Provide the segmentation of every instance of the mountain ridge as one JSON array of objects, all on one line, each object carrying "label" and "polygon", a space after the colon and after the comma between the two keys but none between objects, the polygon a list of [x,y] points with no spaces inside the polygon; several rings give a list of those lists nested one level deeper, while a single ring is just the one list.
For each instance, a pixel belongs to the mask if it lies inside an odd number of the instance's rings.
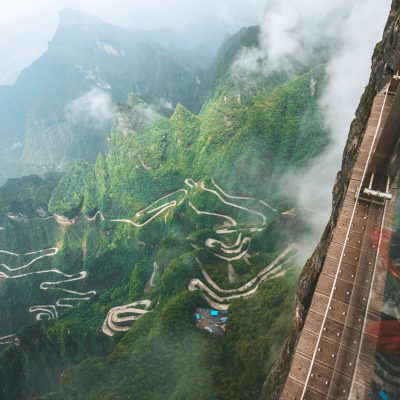
[{"label": "mountain ridge", "polygon": [[[99,151],[105,151],[105,136],[111,125],[99,129],[90,125],[85,128],[88,137],[93,136],[89,143],[81,140],[81,126],[72,124],[65,112],[68,105],[94,88],[100,89],[111,102],[125,101],[129,92],[145,97],[166,113],[179,101],[189,107],[199,107],[190,101],[193,91],[201,89],[202,72],[191,55],[187,55],[184,50],[164,49],[157,41],[154,33],[144,35],[143,39],[137,38],[127,30],[104,22],[98,18],[73,10],[65,10],[61,15],[61,22],[45,53],[21,73],[14,85],[0,88],[0,138],[7,146],[1,150],[1,166],[0,181],[4,182],[7,178],[33,173],[41,173],[53,170],[62,171],[75,160],[93,160]],[[83,149],[74,156],[73,148]],[[60,148],[54,144],[64,143]],[[51,159],[58,160],[59,165],[55,162]],[[29,152],[23,149],[29,147]]]}]

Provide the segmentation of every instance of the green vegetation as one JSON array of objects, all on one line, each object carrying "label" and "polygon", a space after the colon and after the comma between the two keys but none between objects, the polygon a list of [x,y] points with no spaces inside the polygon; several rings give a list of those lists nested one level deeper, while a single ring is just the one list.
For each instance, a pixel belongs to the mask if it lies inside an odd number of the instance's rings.
[{"label": "green vegetation", "polygon": [[[0,300],[6,305],[0,317],[0,336],[16,331],[21,344],[0,348],[0,391],[2,399],[123,400],[255,399],[289,331],[298,267],[293,259],[289,259],[285,273],[262,284],[254,297],[232,303],[226,336],[215,337],[194,327],[194,308],[208,306],[200,292],[189,292],[188,284],[192,278],[203,278],[200,263],[215,282],[223,288],[236,288],[256,276],[307,228],[303,221],[279,213],[293,206],[282,194],[281,183],[286,175],[302,167],[327,145],[318,103],[324,79],[323,66],[296,76],[253,77],[255,84],[243,87],[226,72],[241,44],[255,46],[257,29],[251,28],[227,42],[210,78],[212,92],[197,116],[180,102],[169,117],[130,93],[126,104],[118,104],[118,124],[109,135],[108,151],[98,155],[94,163],[75,163],[66,174],[48,176],[44,179],[34,176],[10,181],[0,189],[0,224],[8,234],[0,238],[1,248],[20,253],[57,246],[60,250],[54,257],[38,261],[34,268],[58,269],[72,275],[85,270],[87,278],[72,283],[69,289],[86,293],[95,289],[96,295],[89,301],[80,301],[75,308],[61,310],[59,319],[35,323],[27,311],[31,305],[54,304],[60,297],[58,290],[41,290],[40,282],[55,279],[50,273],[0,283]],[[222,239],[216,231],[226,222],[213,216],[196,213],[189,200],[201,211],[228,215],[236,219],[243,236],[251,236],[250,259],[233,262],[237,278],[234,283],[228,280],[228,263],[217,258],[204,244],[207,238]],[[130,330],[110,338],[102,334],[101,327],[109,309],[144,299],[152,300],[151,311],[133,323]],[[186,177],[212,188],[214,179],[227,193],[254,197],[272,205],[278,213],[257,201],[247,200],[242,204],[266,215],[266,223],[259,232],[251,229],[261,225],[260,218],[225,204],[214,194],[185,184]],[[132,219],[142,222],[149,218],[147,211],[137,217],[138,212],[160,198],[179,189],[186,189],[189,194],[180,204],[181,191],[171,197],[177,204],[143,227],[113,222],[109,219]],[[69,218],[79,217],[73,226],[59,225],[52,219],[45,220],[38,212],[38,207]],[[23,223],[10,219],[6,213],[26,216]],[[155,262],[158,267],[152,287],[149,283]],[[311,78],[317,81],[316,93],[310,91]],[[233,243],[237,237],[227,236]]]},{"label": "green vegetation", "polygon": [[[112,125],[113,104],[126,98],[129,92],[144,98],[163,114],[169,115],[178,102],[196,112],[200,108],[199,95],[203,90],[203,85],[198,83],[203,77],[201,57],[191,57],[190,51],[174,49],[175,40],[164,31],[148,32],[116,27],[90,15],[71,10],[64,10],[60,16],[60,24],[45,53],[27,68],[23,72],[12,87],[0,87],[0,185],[8,178],[34,173],[40,174],[44,171],[65,171],[73,162],[86,161],[93,162],[100,151],[105,151],[107,147],[107,134]],[[203,58],[208,58],[203,48]]]},{"label": "green vegetation", "polygon": [[[62,177],[58,185],[54,191],[48,205],[49,212],[53,214],[69,215],[72,217],[74,213],[78,212],[82,204],[84,194],[83,190],[85,186],[85,179],[89,166],[85,164],[74,164],[68,174]],[[89,188],[88,191],[90,190],[92,182],[87,178]]]},{"label": "green vegetation", "polygon": [[[216,399],[251,400],[256,399],[263,381],[287,335],[291,320],[291,314],[286,311],[292,308],[294,288],[296,284],[296,274],[291,274],[285,278],[279,278],[266,283],[258,294],[252,299],[234,304],[231,309],[229,327],[225,337],[214,337],[193,328],[193,316],[191,310],[201,303],[201,298],[188,293],[173,297],[164,307],[162,312],[151,317],[159,322],[147,333],[151,321],[140,320],[116,347],[109,357],[92,359],[63,374],[61,381],[62,393],[65,399],[152,399],[156,400],[169,399]],[[94,378],[98,384],[91,384]]]}]

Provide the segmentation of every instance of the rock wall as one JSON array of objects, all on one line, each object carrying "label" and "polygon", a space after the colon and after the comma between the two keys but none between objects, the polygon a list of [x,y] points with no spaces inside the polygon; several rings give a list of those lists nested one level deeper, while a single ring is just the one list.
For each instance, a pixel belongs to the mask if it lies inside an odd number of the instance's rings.
[{"label": "rock wall", "polygon": [[300,277],[295,303],[295,316],[292,333],[287,340],[279,358],[270,372],[263,387],[259,400],[274,400],[279,398],[289,371],[293,353],[300,333],[303,327],[315,288],[326,254],[327,249],[332,239],[332,233],[336,225],[339,216],[351,173],[355,162],[371,110],[374,97],[388,82],[393,75],[398,71],[400,64],[400,0],[393,0],[389,17],[384,32],[382,41],[377,44],[372,59],[372,67],[370,79],[357,109],[356,116],[351,125],[349,136],[344,150],[341,170],[338,172],[333,190],[332,214],[319,243],[313,254],[307,262]]}]

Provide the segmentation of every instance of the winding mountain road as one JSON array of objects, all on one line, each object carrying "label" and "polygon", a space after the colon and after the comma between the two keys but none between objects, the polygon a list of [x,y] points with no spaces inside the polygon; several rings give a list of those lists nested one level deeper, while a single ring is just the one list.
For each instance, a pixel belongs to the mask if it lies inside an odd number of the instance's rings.
[{"label": "winding mountain road", "polygon": [[[235,196],[227,193],[212,179],[213,188],[208,188],[203,181],[197,182],[190,178],[186,178],[184,182],[187,188],[176,190],[161,197],[135,214],[134,218],[108,218],[99,210],[91,217],[86,217],[86,222],[93,222],[99,218],[111,222],[129,224],[137,228],[142,228],[164,214],[165,220],[170,211],[180,206],[187,199],[189,207],[199,216],[207,216],[226,221],[222,227],[215,229],[215,233],[221,236],[221,240],[214,238],[207,238],[203,244],[215,257],[230,263],[243,260],[249,264],[249,251],[251,240],[248,232],[259,232],[266,228],[267,218],[263,213],[248,206],[249,202],[264,206],[275,212],[277,211],[265,202],[249,197]],[[45,257],[54,257],[59,251],[58,246],[53,248],[22,254],[13,253],[6,250],[0,250],[4,255],[17,258],[24,257],[33,257],[30,261],[20,266],[10,266],[4,263],[0,265],[0,278],[11,279],[17,279],[39,274],[55,274],[61,276],[62,280],[44,281],[39,285],[41,290],[47,291],[56,290],[65,295],[57,299],[54,304],[44,305],[34,305],[29,308],[29,312],[35,315],[36,320],[53,319],[59,316],[59,308],[73,308],[75,303],[81,301],[89,301],[96,295],[96,291],[79,291],[68,288],[69,284],[86,279],[88,273],[84,271],[74,274],[66,274],[57,268],[33,271],[26,270]],[[272,263],[250,281],[240,288],[228,290],[220,289],[202,267],[203,275],[207,282],[213,289],[208,288],[201,280],[193,279],[189,285],[189,290],[201,290],[204,296],[211,306],[220,309],[227,309],[230,304],[224,304],[238,298],[244,298],[254,295],[263,281],[270,277],[276,276],[282,269],[284,263],[280,263],[282,259],[286,257],[292,248],[288,248]],[[102,330],[106,335],[111,336],[118,332],[123,332],[129,329],[128,323],[135,321],[150,312],[151,300],[143,300],[110,309],[103,324]],[[256,216],[260,222],[248,228],[238,228],[238,221],[230,215],[197,209],[190,196],[200,190],[215,197],[225,206]],[[54,219],[59,225],[68,226],[75,224],[78,220],[80,214],[71,219],[57,214],[46,216],[43,209],[40,219]],[[155,276],[158,266],[154,261],[152,275],[148,283],[149,289],[155,285]],[[8,216],[18,222],[27,220],[24,216],[15,215]],[[227,240],[227,236],[236,235],[235,241]],[[218,295],[214,290],[222,294]]]},{"label": "winding mountain road", "polygon": [[[199,215],[225,220],[230,229],[224,228],[215,229],[215,233],[219,235],[225,235],[237,234],[234,244],[212,238],[207,238],[204,243],[206,248],[210,250],[214,256],[228,262],[244,260],[248,263],[249,247],[252,238],[244,235],[239,231],[258,232],[263,230],[267,222],[266,216],[260,212],[239,204],[226,200],[249,201],[256,202],[271,209],[275,212],[277,211],[266,203],[249,197],[243,197],[230,195],[225,192],[212,180],[215,190],[206,187],[203,181],[199,183],[190,178],[186,178],[184,183],[191,190],[180,189],[162,197],[135,214],[135,218],[141,218],[146,215],[153,215],[142,223],[128,218],[112,219],[107,219],[109,222],[126,223],[138,228],[143,227],[162,214],[166,217],[166,212],[182,204],[189,196],[192,190],[200,189],[215,196],[225,205],[258,216],[260,224],[249,229],[243,228],[237,229],[238,223],[234,218],[228,215],[198,209],[189,197],[187,205]],[[225,292],[233,294],[229,296],[220,296],[197,279],[193,279],[189,284],[188,290],[202,290],[204,297],[212,307],[222,310],[228,309],[230,304],[221,304],[227,301],[251,296],[257,291],[260,284],[266,279],[279,273],[284,263],[277,265],[294,247],[290,246],[273,262],[243,287]],[[107,336],[112,336],[117,332],[124,332],[130,328],[124,323],[135,321],[147,313],[151,303],[148,299],[110,309],[103,324],[102,330]],[[147,291],[154,285],[154,278],[158,266],[154,262],[152,276],[146,285]],[[202,267],[203,274],[210,285],[216,290],[220,289],[211,279]],[[93,221],[99,216],[103,219],[107,218],[99,211],[88,221]],[[181,199],[170,198],[178,194],[182,194]],[[137,305],[144,305],[144,308],[138,308]],[[197,245],[192,244],[197,249]],[[256,283],[255,287],[251,288]]]},{"label": "winding mountain road", "polygon": [[0,337],[0,345],[4,345],[13,344],[15,343],[16,336],[15,334],[11,334],[6,336]]},{"label": "winding mountain road", "polygon": [[[198,259],[195,260],[200,264],[203,275],[206,281],[212,288],[207,287],[200,279],[193,279],[189,282],[188,289],[191,291],[200,290],[203,294],[203,296],[212,307],[216,306],[222,306],[226,309],[229,308],[229,304],[225,304],[237,299],[244,299],[252,296],[257,292],[260,285],[266,280],[275,276],[282,271],[285,264],[289,264],[293,256],[285,260],[284,260],[290,253],[290,252],[295,250],[295,245],[293,244],[286,249],[272,262],[251,280],[241,287],[234,289],[223,289],[216,284],[207,273]],[[214,291],[216,291],[222,294],[230,294],[227,296],[219,295]]]},{"label": "winding mountain road", "polygon": [[39,255],[27,263],[17,267],[11,267],[3,262],[0,266],[7,272],[0,271],[0,278],[14,280],[24,278],[35,275],[52,274],[59,275],[66,279],[55,281],[44,281],[40,283],[39,288],[44,291],[49,290],[56,290],[72,296],[59,298],[54,305],[38,306],[31,306],[28,311],[36,314],[36,320],[40,320],[44,318],[49,319],[53,319],[58,317],[57,307],[70,308],[74,307],[71,303],[79,301],[86,301],[91,300],[97,291],[81,292],[59,287],[72,282],[83,280],[88,276],[84,270],[76,274],[68,274],[58,269],[45,269],[21,273],[21,271],[34,266],[40,260],[49,257],[54,257],[59,251],[59,247],[54,247],[47,249],[20,254],[4,250],[0,250],[0,254],[4,254],[16,258]]},{"label": "winding mountain road", "polygon": [[[0,254],[5,254],[16,258],[30,256],[38,254],[41,254],[40,256],[36,257],[26,264],[21,266],[12,268],[5,264],[4,263],[0,264],[0,268],[3,268],[10,272],[18,271],[29,267],[41,259],[48,257],[52,257],[56,255],[59,251],[58,247],[52,247],[54,248],[45,249],[37,251],[20,254],[11,252],[4,250],[0,250]],[[7,277],[4,273],[2,276],[2,272],[0,272],[0,276]],[[42,253],[48,252],[48,254],[42,254]]]},{"label": "winding mountain road", "polygon": [[103,324],[102,329],[103,333],[111,337],[118,332],[126,332],[131,328],[125,324],[128,322],[132,322],[140,318],[146,314],[151,311],[149,309],[152,303],[150,300],[140,300],[142,301],[137,301],[130,304],[115,307],[110,309]]}]

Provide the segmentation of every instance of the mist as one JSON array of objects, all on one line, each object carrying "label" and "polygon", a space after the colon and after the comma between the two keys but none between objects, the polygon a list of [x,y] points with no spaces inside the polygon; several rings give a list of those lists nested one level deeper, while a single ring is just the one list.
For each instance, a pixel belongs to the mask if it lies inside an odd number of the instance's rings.
[{"label": "mist", "polygon": [[[267,76],[276,71],[294,72],[296,66],[305,64],[322,50],[329,56],[326,71],[327,76],[320,104],[329,138],[329,147],[308,165],[306,169],[287,177],[286,194],[294,200],[300,210],[314,210],[312,216],[313,238],[307,241],[312,249],[327,221],[331,210],[332,188],[336,174],[339,169],[344,146],[357,104],[367,82],[370,69],[370,61],[374,46],[379,41],[390,6],[390,0],[207,0],[200,2],[181,0],[150,0],[146,2],[139,0],[117,0],[113,2],[89,0],[78,1],[74,0],[38,0],[33,4],[27,0],[17,0],[4,6],[0,15],[0,84],[12,83],[20,71],[45,50],[57,27],[59,11],[66,7],[70,7],[94,14],[115,25],[149,30],[167,27],[172,28],[194,45],[217,46],[227,33],[233,33],[243,26],[261,23],[260,48],[243,51],[234,66],[234,72],[241,76],[254,72],[262,73]],[[105,115],[108,122],[111,117],[109,99],[105,98],[103,93],[93,91],[68,106],[68,117],[72,119],[100,116],[100,123]]]},{"label": "mist", "polygon": [[113,121],[115,116],[114,113],[113,103],[110,95],[107,93],[97,88],[93,88],[78,98],[69,103],[66,108],[66,116],[70,123],[76,126],[83,123],[84,125],[99,129],[104,128]]},{"label": "mist", "polygon": [[371,59],[375,45],[381,38],[383,29],[390,6],[390,1],[378,2],[374,0],[367,0],[360,7],[360,1],[354,1],[353,6],[343,22],[339,38],[341,45],[334,53],[326,68],[328,80],[320,102],[324,115],[325,123],[330,136],[330,145],[320,156],[315,159],[307,171],[303,171],[294,177],[291,182],[298,194],[297,200],[300,207],[311,207],[316,212],[313,223],[317,235],[325,226],[331,210],[332,189],[336,174],[340,167],[341,161],[351,122],[354,118],[356,109],[368,80],[370,72]]},{"label": "mist", "polygon": [[108,22],[117,26],[148,30],[171,28],[195,48],[199,46],[205,46],[215,52],[227,34],[233,34],[243,26],[257,24],[264,10],[265,0],[204,0],[200,1],[176,0],[115,0],[111,2],[106,0],[29,0],[16,0],[12,2],[2,2],[0,16],[0,84],[12,84],[23,69],[28,66],[45,51],[57,28],[59,19],[58,14],[64,8],[69,7],[93,14]]},{"label": "mist", "polygon": [[260,44],[259,48],[244,51],[234,66],[234,72],[240,77],[244,78],[249,74],[256,72],[267,76],[276,71],[294,72],[296,66],[307,64],[307,60],[315,59],[319,51],[324,50],[328,58],[325,71],[327,75],[320,101],[320,105],[329,139],[329,144],[323,153],[318,156],[303,170],[298,171],[285,179],[285,194],[297,204],[299,210],[313,210],[310,214],[312,233],[310,237],[303,238],[305,253],[310,254],[319,239],[331,212],[332,190],[337,172],[340,168],[344,147],[348,136],[349,128],[370,73],[371,59],[375,45],[381,40],[383,30],[390,7],[391,0],[269,0],[261,25]]}]

